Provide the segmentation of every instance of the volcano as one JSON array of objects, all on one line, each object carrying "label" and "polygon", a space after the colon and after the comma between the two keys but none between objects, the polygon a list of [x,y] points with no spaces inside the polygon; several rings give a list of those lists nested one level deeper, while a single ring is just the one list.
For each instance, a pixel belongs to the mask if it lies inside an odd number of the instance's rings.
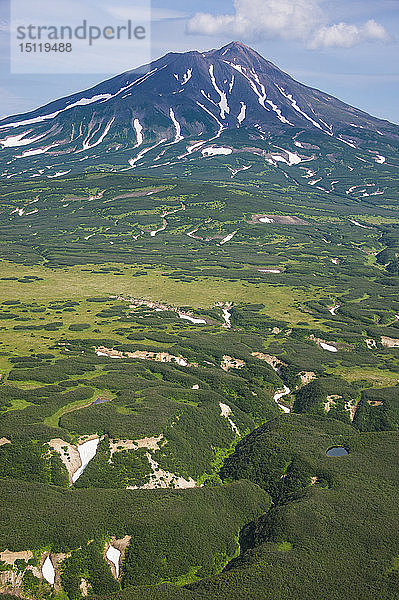
[{"label": "volcano", "polygon": [[[0,158],[4,177],[20,175],[32,177],[51,171],[47,176],[57,176],[66,172],[105,167],[117,170],[154,166],[163,157],[188,161],[199,156],[206,157],[229,154],[241,146],[288,136],[291,140],[304,131],[327,142],[328,138],[355,149],[367,143],[376,162],[384,158],[374,146],[379,141],[396,144],[399,139],[399,127],[350,106],[330,95],[301,84],[250,48],[238,42],[233,42],[221,48],[205,52],[170,53],[147,66],[118,75],[92,88],[55,101],[28,113],[6,118],[0,121]],[[292,151],[288,151],[286,164],[295,163]]]}]

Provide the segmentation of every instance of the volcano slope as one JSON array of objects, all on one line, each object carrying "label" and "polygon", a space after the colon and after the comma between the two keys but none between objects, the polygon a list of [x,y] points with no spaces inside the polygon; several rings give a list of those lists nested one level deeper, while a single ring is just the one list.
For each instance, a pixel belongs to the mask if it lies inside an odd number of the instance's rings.
[{"label": "volcano slope", "polygon": [[[200,179],[228,179],[242,173],[261,180],[266,172],[281,167],[296,179],[308,178],[307,182],[329,191],[334,188],[344,193],[355,185],[356,181],[341,189],[342,179],[352,174],[363,179],[377,171],[385,175],[398,165],[399,126],[371,116],[325,93],[301,84],[250,48],[234,41],[221,49],[204,52],[170,53],[149,65],[121,74],[92,88],[52,102],[29,113],[8,117],[0,121],[0,159],[3,166],[0,176],[6,179],[17,177],[28,179],[42,176],[56,178],[65,175],[99,170],[144,172],[149,168],[157,175],[171,175]],[[376,187],[360,192],[371,195],[382,190]]]}]

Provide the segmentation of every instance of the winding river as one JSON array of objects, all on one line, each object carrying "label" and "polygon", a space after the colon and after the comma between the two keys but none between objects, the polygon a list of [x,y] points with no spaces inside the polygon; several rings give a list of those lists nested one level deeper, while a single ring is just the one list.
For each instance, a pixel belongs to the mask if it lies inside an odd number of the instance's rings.
[{"label": "winding river", "polygon": [[290,413],[290,409],[287,407],[279,403],[279,400],[283,397],[291,393],[291,391],[288,387],[284,385],[284,391],[282,392],[280,391],[274,394],[274,400],[282,410],[286,413]]}]

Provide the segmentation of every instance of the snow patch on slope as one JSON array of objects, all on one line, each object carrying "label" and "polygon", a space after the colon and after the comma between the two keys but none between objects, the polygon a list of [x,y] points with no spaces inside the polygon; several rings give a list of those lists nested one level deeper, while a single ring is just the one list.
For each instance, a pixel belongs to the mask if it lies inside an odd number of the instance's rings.
[{"label": "snow patch on slope", "polygon": [[42,567],[42,575],[45,580],[51,585],[54,585],[55,579],[55,572],[54,567],[51,560],[49,556],[48,555]]},{"label": "snow patch on slope", "polygon": [[14,128],[27,125],[34,124],[55,118],[57,116],[63,112],[69,110],[78,106],[84,106],[104,100],[109,100],[112,96],[112,94],[100,94],[88,99],[89,98],[83,98],[67,106],[63,109],[58,110],[53,113],[36,117],[22,121],[12,123],[0,126],[0,128],[6,128],[10,127]]},{"label": "snow patch on slope", "polygon": [[216,82],[214,74],[214,65],[210,65],[209,70],[210,75],[213,87],[219,95],[220,97],[219,108],[220,106],[220,117],[225,120],[225,115],[230,113],[230,109],[228,105],[226,93],[222,90],[220,90]]},{"label": "snow patch on slope", "polygon": [[215,139],[219,138],[224,128],[223,124],[222,124],[214,114],[203,105],[197,101],[196,100],[196,104],[199,106],[207,113],[212,117],[215,119],[219,126],[219,130],[217,134],[214,139]]},{"label": "snow patch on slope", "polygon": [[201,151],[203,156],[209,156],[224,155],[228,155],[232,153],[232,149],[231,148],[221,147],[208,147],[206,148],[205,148]]},{"label": "snow patch on slope", "polygon": [[228,235],[224,238],[223,238],[219,244],[220,246],[225,244],[225,243],[229,241],[234,237],[237,232],[238,231],[234,231],[234,232]]},{"label": "snow patch on slope", "polygon": [[172,108],[170,108],[170,117],[175,127],[176,131],[175,139],[173,143],[177,143],[185,138],[181,135],[181,127],[175,116],[175,114]]},{"label": "snow patch on slope", "polygon": [[277,88],[284,97],[290,101],[292,108],[302,115],[304,117],[309,121],[316,127],[325,133],[329,134],[327,135],[332,135],[330,131],[325,131],[321,125],[306,113],[298,106],[297,101],[293,98],[292,94],[287,94],[284,89],[279,86],[275,84]]},{"label": "snow patch on slope", "polygon": [[241,102],[241,109],[237,119],[240,125],[245,120],[246,116],[246,104],[243,102]]},{"label": "snow patch on slope", "polygon": [[167,141],[167,140],[168,139],[164,138],[160,140],[160,141],[153,145],[141,151],[135,158],[129,159],[128,163],[129,163],[132,168],[136,167],[136,163],[147,153],[161,144]]},{"label": "snow patch on slope", "polygon": [[86,138],[83,143],[82,149],[75,153],[79,153],[87,150],[99,145],[104,139],[108,133],[112,125],[115,120],[114,116],[107,124],[103,132],[100,136],[96,142],[92,143],[91,142],[96,132],[97,134],[99,129],[100,128],[102,123],[100,124],[98,129],[95,133],[90,136],[90,130]]},{"label": "snow patch on slope", "polygon": [[25,138],[23,137],[32,131],[31,131],[21,133],[14,136],[10,136],[0,141],[0,145],[4,148],[11,147],[16,147],[28,145],[32,144],[39,140],[43,138],[47,134],[40,135],[33,138]]},{"label": "snow patch on slope", "polygon": [[143,133],[142,135],[143,128],[138,118],[135,118],[133,124],[136,134],[137,142],[135,146],[135,148],[139,147],[143,142]]}]

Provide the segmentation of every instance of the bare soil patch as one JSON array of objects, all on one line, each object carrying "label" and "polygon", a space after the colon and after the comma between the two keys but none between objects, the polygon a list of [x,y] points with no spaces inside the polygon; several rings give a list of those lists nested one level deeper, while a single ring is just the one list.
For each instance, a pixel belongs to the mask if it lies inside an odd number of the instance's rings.
[{"label": "bare soil patch", "polygon": [[253,215],[249,223],[253,224],[258,223],[262,223],[262,219],[268,219],[267,223],[272,225],[274,224],[297,225],[310,225],[310,223],[298,217],[289,215],[281,215],[259,214]]}]

